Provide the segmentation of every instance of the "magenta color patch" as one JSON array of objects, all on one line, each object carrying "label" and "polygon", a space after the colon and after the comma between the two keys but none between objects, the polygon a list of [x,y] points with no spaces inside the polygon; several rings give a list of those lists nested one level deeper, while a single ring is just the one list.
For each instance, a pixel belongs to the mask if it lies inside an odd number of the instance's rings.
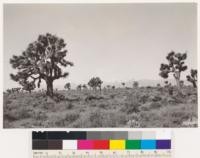
[{"label": "magenta color patch", "polygon": [[78,140],[78,149],[93,149],[93,141],[91,140]]}]

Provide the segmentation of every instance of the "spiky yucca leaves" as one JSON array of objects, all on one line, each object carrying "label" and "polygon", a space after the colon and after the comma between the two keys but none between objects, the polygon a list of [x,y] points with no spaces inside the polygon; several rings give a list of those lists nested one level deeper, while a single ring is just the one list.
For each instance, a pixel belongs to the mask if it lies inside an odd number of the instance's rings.
[{"label": "spiky yucca leaves", "polygon": [[88,83],[89,86],[95,90],[98,88],[99,88],[101,92],[101,86],[103,82],[104,81],[100,81],[102,80],[98,77],[93,77],[93,79],[92,77]]},{"label": "spiky yucca leaves", "polygon": [[191,74],[186,76],[187,80],[188,81],[192,83],[194,88],[198,87],[197,86],[196,82],[197,84],[197,70],[195,69],[191,69],[190,73]]},{"label": "spiky yucca leaves", "polygon": [[20,84],[23,86],[23,90],[28,91],[30,94],[31,92],[31,91],[35,89],[36,86],[35,85],[33,81],[32,82],[26,81],[24,81],[24,82]]},{"label": "spiky yucca leaves", "polygon": [[185,71],[187,69],[187,65],[186,67],[184,60],[185,61],[187,57],[187,54],[185,53],[176,53],[173,51],[169,53],[166,58],[168,60],[168,64],[164,64],[162,63],[160,67],[160,71],[159,75],[163,78],[168,78],[170,73],[172,73],[176,81],[178,89],[180,89],[180,82],[181,72]]},{"label": "spiky yucca leaves", "polygon": [[67,67],[68,65],[73,66],[73,63],[66,60],[65,59],[67,52],[65,48],[66,45],[63,39],[49,33],[48,33],[44,35],[39,35],[38,39],[35,41],[29,44],[27,49],[19,56],[14,55],[10,60],[10,62],[13,68],[18,70],[17,74],[11,74],[11,77],[14,81],[19,82],[23,87],[27,85],[25,84],[21,84],[22,83],[33,84],[38,86],[36,87],[40,87],[41,81],[43,80],[46,82],[47,86],[47,95],[52,97],[53,95],[53,81],[62,77],[66,77],[68,76],[68,72],[63,73],[61,67]]}]

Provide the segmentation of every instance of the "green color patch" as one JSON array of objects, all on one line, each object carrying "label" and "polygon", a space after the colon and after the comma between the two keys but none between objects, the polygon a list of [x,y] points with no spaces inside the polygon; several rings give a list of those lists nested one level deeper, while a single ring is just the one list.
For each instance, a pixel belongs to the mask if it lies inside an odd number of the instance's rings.
[{"label": "green color patch", "polygon": [[126,140],[126,149],[141,149],[141,140]]}]

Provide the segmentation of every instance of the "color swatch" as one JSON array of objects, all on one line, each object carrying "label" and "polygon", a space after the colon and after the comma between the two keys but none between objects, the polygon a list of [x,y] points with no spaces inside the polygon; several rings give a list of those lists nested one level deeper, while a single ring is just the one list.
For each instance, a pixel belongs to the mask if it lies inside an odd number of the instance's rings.
[{"label": "color swatch", "polygon": [[152,131],[148,132],[142,132],[138,131],[134,132],[120,131],[87,131],[89,132],[81,131],[66,132],[64,131],[48,131],[44,132],[32,132],[32,149],[35,150],[156,150],[171,149],[171,135],[168,133],[160,134]]},{"label": "color swatch", "polygon": [[126,149],[126,148],[125,144],[126,140],[110,140],[110,148],[108,149],[115,150],[122,150]]}]

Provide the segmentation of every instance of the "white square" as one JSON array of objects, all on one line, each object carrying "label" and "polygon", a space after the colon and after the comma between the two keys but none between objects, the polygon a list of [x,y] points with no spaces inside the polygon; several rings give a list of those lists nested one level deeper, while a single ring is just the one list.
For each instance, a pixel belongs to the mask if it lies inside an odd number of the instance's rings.
[{"label": "white square", "polygon": [[156,132],[154,131],[143,131],[142,134],[142,139],[156,139]]},{"label": "white square", "polygon": [[157,131],[156,134],[156,138],[157,140],[161,139],[162,140],[167,139],[171,139],[172,136],[170,135],[172,134],[171,131],[165,130],[163,131]]},{"label": "white square", "polygon": [[73,149],[77,150],[77,140],[63,140],[63,150],[73,150]]}]

